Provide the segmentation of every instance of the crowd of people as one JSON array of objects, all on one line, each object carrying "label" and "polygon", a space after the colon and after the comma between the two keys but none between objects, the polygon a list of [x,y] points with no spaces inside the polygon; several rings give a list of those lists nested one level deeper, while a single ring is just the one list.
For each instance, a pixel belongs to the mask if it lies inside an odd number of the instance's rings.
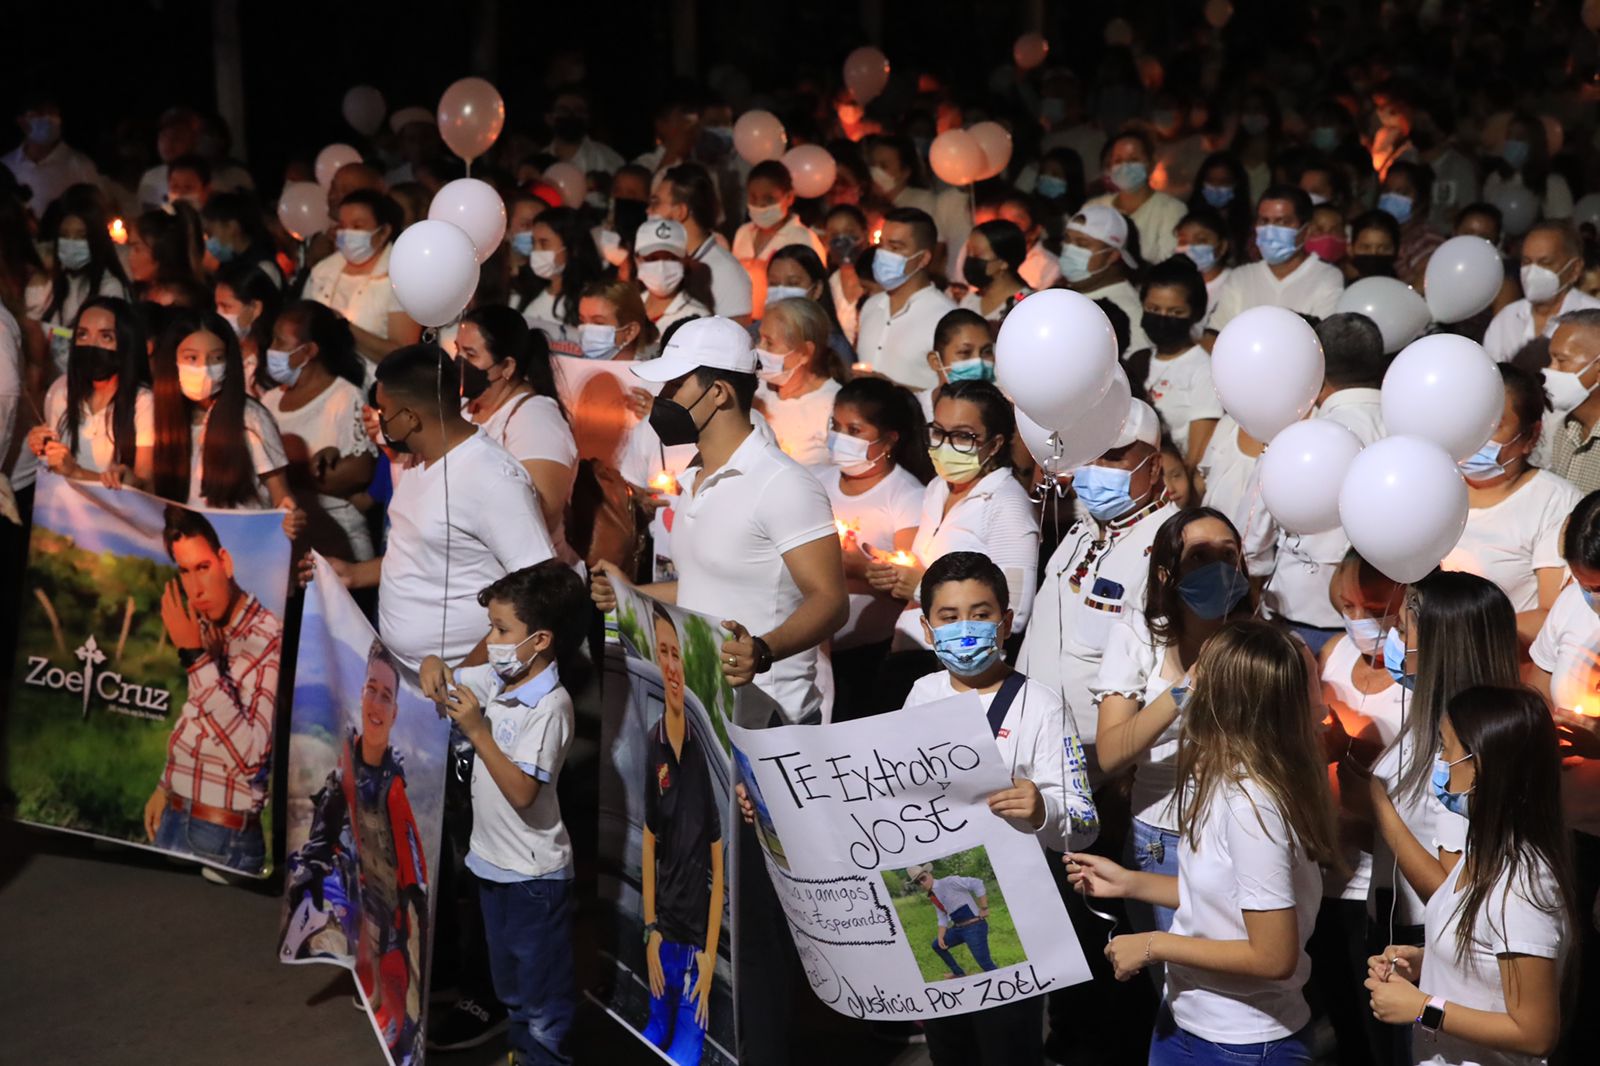
[{"label": "crowd of people", "polygon": [[[774,724],[829,724],[976,691],[1019,778],[991,804],[1050,849],[1095,982],[925,1027],[934,1063],[1161,1062],[1519,1063],[1581,1060],[1597,1033],[1600,986],[1600,739],[1600,239],[1597,41],[1572,5],[1543,5],[1511,30],[1487,4],[1385,4],[1380,41],[1325,3],[1307,36],[1234,51],[1216,23],[1158,49],[1113,19],[1097,68],[1013,67],[976,92],[921,70],[898,92],[867,100],[822,77],[773,91],[790,143],[823,146],[836,166],[831,189],[803,199],[782,160],[748,163],[733,150],[732,121],[748,101],[689,83],[653,95],[654,144],[610,146],[583,84],[553,88],[543,115],[519,115],[471,172],[500,191],[508,224],[460,321],[427,331],[406,313],[388,279],[391,249],[445,183],[462,174],[426,110],[400,109],[325,181],[329,228],[297,240],[269,208],[282,184],[311,177],[310,155],[271,175],[235,162],[220,118],[177,106],[161,116],[152,166],[134,181],[71,147],[81,117],[36,94],[16,114],[22,142],[0,160],[0,490],[6,589],[20,589],[37,471],[206,508],[279,508],[298,552],[318,551],[372,614],[389,655],[455,719],[479,769],[456,787],[481,827],[450,830],[454,878],[482,883],[489,942],[429,1034],[442,1050],[479,1043],[513,1017],[516,1062],[561,1062],[574,1008],[570,953],[547,969],[518,937],[570,938],[571,853],[554,794],[574,715],[554,662],[581,643],[572,572],[608,610],[617,580],[724,622],[723,673],[775,700]],[[1470,336],[1499,363],[1507,403],[1492,438],[1460,467],[1470,492],[1466,531],[1435,573],[1400,585],[1357,554],[1341,530],[1300,536],[1261,506],[1257,441],[1222,409],[1212,385],[1210,349],[1228,323],[1253,307],[1286,307],[1314,324],[1327,368],[1315,410],[1368,445],[1386,433],[1379,389],[1393,351],[1372,319],[1337,307],[1349,284],[1381,276],[1423,288],[1434,249],[1463,233],[1491,241],[1505,266],[1499,295],[1476,317],[1428,328]],[[1096,302],[1114,331],[1134,400],[1111,447],[1071,472],[1043,468],[996,378],[996,340],[1009,314],[1034,293],[1063,286]],[[743,1062],[786,1062],[796,964],[772,898],[746,893],[741,941]],[[628,439],[615,452],[583,454],[561,382],[563,364],[611,360],[630,370]],[[931,137],[985,119],[1005,126],[1014,148],[1000,174],[957,188],[929,176]],[[1002,727],[1019,689],[1039,714],[1022,737]],[[556,848],[560,863],[518,864],[520,837]],[[581,198],[544,176],[560,163],[585,174]],[[502,886],[534,882],[540,908]]]}]

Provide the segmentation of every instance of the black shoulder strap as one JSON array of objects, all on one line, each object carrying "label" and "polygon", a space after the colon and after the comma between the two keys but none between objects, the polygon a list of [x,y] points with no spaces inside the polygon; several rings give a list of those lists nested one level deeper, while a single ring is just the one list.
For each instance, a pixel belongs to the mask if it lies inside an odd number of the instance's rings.
[{"label": "black shoulder strap", "polygon": [[988,709],[987,715],[992,735],[998,737],[1002,725],[1012,703],[1026,682],[1026,676],[1014,670],[1001,685]]}]

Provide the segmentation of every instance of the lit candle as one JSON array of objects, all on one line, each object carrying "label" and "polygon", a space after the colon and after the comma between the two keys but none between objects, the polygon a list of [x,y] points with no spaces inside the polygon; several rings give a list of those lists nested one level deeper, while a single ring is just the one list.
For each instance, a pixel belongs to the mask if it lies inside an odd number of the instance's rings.
[{"label": "lit candle", "polygon": [[889,561],[892,565],[906,567],[911,567],[917,565],[917,559],[913,554],[903,550],[897,550],[890,556]]},{"label": "lit candle", "polygon": [[649,486],[656,491],[668,495],[676,495],[678,491],[678,485],[675,478],[670,472],[663,470],[650,477]]},{"label": "lit candle", "polygon": [[113,218],[108,226],[109,234],[114,243],[118,245],[124,245],[127,241],[127,233],[125,225],[121,218]]},{"label": "lit candle", "polygon": [[875,246],[880,243],[882,234],[882,227],[880,226],[873,230],[871,237],[871,244]]},{"label": "lit candle", "polygon": [[870,363],[857,362],[852,365],[852,371],[853,375],[869,375],[873,373],[873,369]]},{"label": "lit candle", "polygon": [[857,533],[857,526],[841,519],[835,518],[835,524],[837,533],[841,541],[847,541]]}]

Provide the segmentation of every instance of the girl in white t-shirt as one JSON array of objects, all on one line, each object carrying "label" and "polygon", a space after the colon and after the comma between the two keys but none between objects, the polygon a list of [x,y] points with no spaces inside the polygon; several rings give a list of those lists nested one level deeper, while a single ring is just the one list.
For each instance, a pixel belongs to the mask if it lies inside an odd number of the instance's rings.
[{"label": "girl in white t-shirt", "polygon": [[68,188],[45,213],[40,234],[45,241],[54,241],[57,270],[44,288],[45,305],[39,310],[39,320],[47,335],[54,364],[59,371],[66,373],[68,356],[75,342],[74,323],[87,301],[96,296],[127,299],[131,287],[109,233],[100,191],[92,186]]},{"label": "girl in white t-shirt", "polygon": [[419,341],[422,327],[408,316],[399,303],[389,279],[389,263],[394,243],[404,223],[401,209],[393,199],[372,189],[359,189],[348,194],[338,208],[336,237],[337,251],[312,268],[304,289],[304,297],[330,307],[350,323],[360,355],[374,365],[395,349]]},{"label": "girl in white t-shirt", "polygon": [[564,354],[578,354],[579,302],[586,287],[603,277],[604,269],[587,225],[573,208],[559,207],[543,211],[531,225],[527,267],[539,282],[538,290],[520,310],[527,324],[545,333],[550,343]]},{"label": "girl in white t-shirt", "polygon": [[831,323],[821,305],[807,298],[786,299],[766,308],[761,321],[756,351],[759,386],[755,404],[771,426],[781,450],[806,467],[829,462],[827,439],[829,421],[840,385],[835,376],[843,373],[827,344]]},{"label": "girl in white t-shirt", "polygon": [[752,284],[752,307],[766,306],[767,271],[766,264],[780,248],[797,244],[811,248],[820,258],[826,252],[820,239],[793,214],[795,195],[791,174],[781,161],[769,160],[752,167],[746,182],[748,220],[735,231],[731,245],[732,254],[746,269]]},{"label": "girl in white t-shirt", "polygon": [[262,395],[262,405],[273,415],[283,442],[290,482],[307,514],[307,542],[327,558],[364,562],[375,555],[366,516],[358,505],[371,482],[377,464],[377,448],[363,428],[362,367],[349,326],[333,312],[311,300],[292,304],[277,319],[264,361],[269,379],[278,385]]},{"label": "girl in white t-shirt", "polygon": [[[1142,609],[1128,609],[1111,629],[1099,672],[1089,689],[1098,706],[1096,752],[1102,772],[1110,777],[1134,765],[1132,804],[1134,818],[1125,858],[1131,868],[1172,876],[1178,875],[1179,829],[1176,789],[1181,706],[1190,689],[1186,679],[1207,640],[1233,618],[1250,616],[1249,582],[1243,571],[1239,532],[1217,511],[1201,508],[1182,511],[1166,521],[1157,532],[1150,553],[1150,576]],[[1157,904],[1153,907],[1129,906],[1130,921],[1136,931],[1169,930],[1174,909]]]},{"label": "girl in white t-shirt", "polygon": [[969,290],[958,306],[979,314],[996,329],[1014,306],[1032,291],[1022,279],[1020,269],[1028,254],[1027,238],[1014,222],[997,218],[978,224],[967,237],[961,266],[962,278]]},{"label": "girl in white t-shirt", "polygon": [[1192,328],[1202,320],[1205,296],[1202,276],[1187,257],[1175,256],[1153,267],[1142,284],[1141,296],[1143,312],[1139,325],[1154,347],[1146,356],[1134,355],[1130,362],[1147,364],[1146,375],[1140,383],[1151,405],[1156,409],[1185,462],[1191,469],[1199,465],[1223,411],[1214,391],[1209,353],[1192,339]]},{"label": "girl in white t-shirt", "polygon": [[1157,1066],[1244,1057],[1257,1062],[1308,1062],[1309,1010],[1302,991],[1311,966],[1304,945],[1311,934],[1321,897],[1320,864],[1339,865],[1337,837],[1317,726],[1322,709],[1308,652],[1287,630],[1249,619],[1228,624],[1207,642],[1193,670],[1194,685],[1184,709],[1177,764],[1178,877],[1127,870],[1106,858],[1074,852],[1066,857],[1070,882],[1090,895],[1133,899],[1178,909],[1170,931],[1116,935],[1105,950],[1119,980],[1155,963],[1166,964],[1166,991],[1148,1059]]},{"label": "girl in white t-shirt", "polygon": [[1421,854],[1405,870],[1426,897],[1426,949],[1394,943],[1369,959],[1366,986],[1373,1015],[1389,1025],[1411,1025],[1412,1061],[1440,1066],[1525,1066],[1540,1063],[1554,1050],[1561,1030],[1563,967],[1580,921],[1561,805],[1561,755],[1554,723],[1541,696],[1525,688],[1482,686],[1457,693],[1439,723],[1440,749],[1430,771],[1430,791],[1437,801],[1467,819],[1465,858],[1451,871]]}]

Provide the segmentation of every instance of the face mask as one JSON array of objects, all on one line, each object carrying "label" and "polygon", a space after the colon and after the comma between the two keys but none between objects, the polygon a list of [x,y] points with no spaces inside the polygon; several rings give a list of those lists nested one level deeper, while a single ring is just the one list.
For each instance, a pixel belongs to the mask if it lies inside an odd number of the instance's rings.
[{"label": "face mask", "polygon": [[1318,193],[1311,192],[1307,194],[1310,201],[1313,206],[1321,206],[1330,202],[1328,197]]},{"label": "face mask", "polygon": [[1058,258],[1058,262],[1063,275],[1070,282],[1081,282],[1093,275],[1090,266],[1094,253],[1089,250],[1073,244],[1064,244]]},{"label": "face mask", "polygon": [[59,134],[60,124],[58,119],[47,116],[34,116],[29,119],[27,137],[30,142],[36,144],[47,144],[56,140]]},{"label": "face mask", "polygon": [[1401,639],[1397,628],[1390,627],[1385,637],[1383,648],[1384,665],[1391,677],[1407,691],[1414,690],[1416,676],[1406,673],[1406,658],[1409,651]]},{"label": "face mask", "polygon": [[502,681],[508,681],[516,676],[525,668],[517,654],[518,650],[537,634],[530,634],[524,641],[514,644],[487,643],[485,646],[488,662]]},{"label": "face mask", "polygon": [[614,266],[619,266],[627,260],[630,253],[622,244],[620,235],[616,230],[603,229],[598,232],[596,239],[597,249],[604,260]]},{"label": "face mask", "polygon": [[990,279],[988,272],[988,260],[969,256],[964,259],[962,267],[963,278],[971,288],[980,290],[986,286]]},{"label": "face mask", "polygon": [[1049,97],[1043,99],[1040,104],[1040,112],[1041,118],[1050,123],[1058,123],[1064,120],[1066,111],[1065,101],[1061,98]]},{"label": "face mask", "polygon": [[580,348],[584,357],[588,359],[608,359],[619,350],[616,341],[616,326],[601,324],[583,324],[577,329]]},{"label": "face mask", "polygon": [[1587,606],[1596,614],[1600,614],[1600,593],[1592,590],[1579,588]]},{"label": "face mask", "polygon": [[348,229],[339,229],[336,234],[336,246],[349,263],[360,265],[372,259],[375,253],[374,244],[375,231]]},{"label": "face mask", "polygon": [[1375,654],[1383,647],[1385,640],[1385,632],[1378,619],[1369,618],[1354,618],[1342,616],[1345,629],[1348,636],[1361,655],[1369,657]]},{"label": "face mask", "polygon": [[224,313],[219,311],[218,316],[228,323],[237,337],[244,337],[247,332],[247,328],[241,324],[240,316],[236,314],[232,314]]},{"label": "face mask", "polygon": [[90,380],[96,382],[105,381],[117,375],[120,363],[120,356],[116,350],[80,344],[73,346],[70,355],[71,363],[83,366],[87,370]]},{"label": "face mask", "polygon": [[961,677],[973,677],[985,673],[999,659],[998,624],[993,622],[973,621],[960,621],[932,628],[935,654],[949,671]]},{"label": "face mask", "polygon": [[928,454],[938,476],[950,484],[958,486],[965,485],[976,479],[982,471],[984,461],[981,457],[981,445],[979,451],[971,453],[958,452],[948,441],[935,448],[929,449]]},{"label": "face mask", "polygon": [[1216,247],[1208,244],[1193,244],[1180,247],[1177,251],[1189,257],[1202,272],[1212,269],[1216,264]]},{"label": "face mask", "polygon": [[1210,621],[1226,617],[1248,593],[1250,588],[1248,579],[1234,564],[1218,560],[1195,569],[1180,580],[1177,590],[1184,604],[1199,618]]},{"label": "face mask", "polygon": [[1472,753],[1452,762],[1448,762],[1441,757],[1435,759],[1431,780],[1433,794],[1444,807],[1448,811],[1464,818],[1468,817],[1468,798],[1471,792],[1461,793],[1453,793],[1449,791],[1450,768],[1457,764],[1473,758]]},{"label": "face mask", "polygon": [[909,257],[879,248],[874,252],[872,269],[875,281],[887,291],[894,291],[903,285],[916,271],[908,270]]},{"label": "face mask", "polygon": [[877,465],[882,456],[874,460],[869,453],[873,442],[831,431],[826,437],[831,463],[847,476],[860,477],[870,473]]},{"label": "face mask", "polygon": [[1490,439],[1472,455],[1458,463],[1458,467],[1469,482],[1484,482],[1493,480],[1506,474],[1506,469],[1499,461],[1499,457],[1505,445]]},{"label": "face mask", "polygon": [[1266,132],[1270,123],[1267,115],[1253,113],[1244,115],[1240,118],[1240,126],[1248,134],[1255,136]]},{"label": "face mask", "polygon": [[289,350],[269,349],[266,354],[268,375],[286,389],[297,383],[303,368],[293,366],[291,360],[293,352],[300,350],[298,348]]},{"label": "face mask", "polygon": [[886,195],[893,190],[896,184],[894,177],[881,167],[870,167],[869,172],[872,183],[879,193]]},{"label": "face mask", "polygon": [[659,298],[671,295],[677,291],[683,280],[685,268],[681,261],[673,260],[657,260],[640,263],[638,267],[639,278],[651,294]]},{"label": "face mask", "polygon": [[782,204],[773,204],[759,207],[747,204],[747,211],[750,221],[761,229],[768,230],[777,228],[787,216]]},{"label": "face mask", "polygon": [[768,286],[766,298],[766,307],[787,299],[809,299],[808,289],[795,286]]},{"label": "face mask", "polygon": [[1137,161],[1118,164],[1110,167],[1109,178],[1111,184],[1121,191],[1133,191],[1145,187],[1150,171],[1146,164]]},{"label": "face mask", "polygon": [[1306,250],[1325,262],[1336,263],[1343,259],[1348,249],[1348,242],[1343,236],[1328,234],[1322,234],[1307,238],[1305,244]]},{"label": "face mask", "polygon": [[1359,254],[1351,256],[1351,263],[1360,277],[1396,277],[1396,256],[1387,254]]},{"label": "face mask", "polygon": [[588,132],[588,120],[581,116],[564,114],[554,116],[551,123],[552,131],[556,139],[568,144],[574,144],[582,141]]},{"label": "face mask", "polygon": [[1559,416],[1564,416],[1584,402],[1593,390],[1593,386],[1583,386],[1580,376],[1593,366],[1592,360],[1582,371],[1576,372],[1561,371],[1546,369],[1542,371],[1545,389],[1550,399],[1554,413]]},{"label": "face mask", "polygon": [[237,254],[231,246],[225,244],[216,237],[206,237],[205,242],[206,251],[220,264],[225,264],[232,261]]},{"label": "face mask", "polygon": [[[379,412],[379,419],[380,433],[386,447],[393,452],[403,454],[412,451],[407,442],[410,435],[416,431],[415,427],[403,437],[395,438],[387,428],[392,419],[387,419]],[[400,412],[396,412],[395,418],[399,416]]]},{"label": "face mask", "polygon": [[791,380],[800,368],[799,363],[792,367],[785,367],[786,356],[758,349],[755,354],[757,358],[757,376],[771,387],[780,387]]},{"label": "face mask", "polygon": [[1263,258],[1269,265],[1277,265],[1287,262],[1297,254],[1299,229],[1293,227],[1274,225],[1257,225],[1256,230],[1256,241]]},{"label": "face mask", "polygon": [[1131,495],[1131,480],[1133,473],[1152,460],[1152,455],[1131,470],[1094,466],[1079,467],[1074,473],[1073,482],[1074,492],[1095,520],[1102,523],[1115,520],[1133,509],[1134,501]]},{"label": "face mask", "polygon": [[1388,213],[1399,223],[1403,225],[1411,219],[1414,202],[1411,197],[1391,192],[1387,192],[1380,195],[1377,202],[1377,209]]},{"label": "face mask", "polygon": [[527,255],[530,269],[538,278],[547,279],[555,277],[560,271],[557,261],[558,254],[557,250],[531,250]]},{"label": "face mask", "polygon": [[1042,197],[1049,200],[1055,200],[1065,196],[1067,192],[1067,184],[1064,178],[1048,174],[1040,174],[1036,180],[1035,191]]},{"label": "face mask", "polygon": [[533,250],[532,244],[533,240],[531,230],[510,235],[509,240],[510,246],[515,253],[525,259],[530,258]]},{"label": "face mask", "polygon": [[981,358],[964,359],[946,367],[945,374],[947,382],[970,381],[993,381],[995,377],[994,363]]},{"label": "face mask", "polygon": [[202,402],[214,394],[226,373],[226,366],[222,364],[204,366],[178,365],[178,372],[180,389],[184,396],[194,402]]},{"label": "face mask", "polygon": [[1517,140],[1506,140],[1503,145],[1501,155],[1502,159],[1515,170],[1521,170],[1527,163],[1530,153],[1530,146],[1528,142]]},{"label": "face mask", "polygon": [[654,401],[649,416],[649,423],[663,444],[669,446],[696,444],[703,426],[694,421],[692,410],[708,395],[710,391],[702,393],[688,408],[673,400],[659,397]]},{"label": "face mask", "polygon": [[85,239],[59,238],[56,242],[56,257],[64,269],[71,271],[80,271],[89,265],[91,257],[89,242]]},{"label": "face mask", "polygon": [[1220,186],[1209,184],[1204,184],[1202,190],[1202,196],[1206,203],[1213,208],[1220,209],[1224,208],[1231,203],[1234,198],[1235,192],[1232,186]]},{"label": "face mask", "polygon": [[1338,131],[1331,127],[1314,127],[1310,133],[1310,140],[1313,147],[1324,153],[1332,152],[1339,144]]},{"label": "face mask", "polygon": [[862,241],[853,234],[841,233],[828,238],[828,245],[830,260],[835,266],[840,265],[853,258]]},{"label": "face mask", "polygon": [[487,390],[490,383],[487,371],[476,366],[464,358],[458,358],[460,380],[461,398],[470,402],[477,399]]},{"label": "face mask", "polygon": [[1186,316],[1155,315],[1146,311],[1141,317],[1140,326],[1157,349],[1169,349],[1188,345],[1191,340],[1192,319]]},{"label": "face mask", "polygon": [[1521,268],[1520,278],[1524,294],[1531,303],[1544,303],[1552,300],[1561,292],[1562,284],[1558,273],[1538,265],[1529,265]]}]

